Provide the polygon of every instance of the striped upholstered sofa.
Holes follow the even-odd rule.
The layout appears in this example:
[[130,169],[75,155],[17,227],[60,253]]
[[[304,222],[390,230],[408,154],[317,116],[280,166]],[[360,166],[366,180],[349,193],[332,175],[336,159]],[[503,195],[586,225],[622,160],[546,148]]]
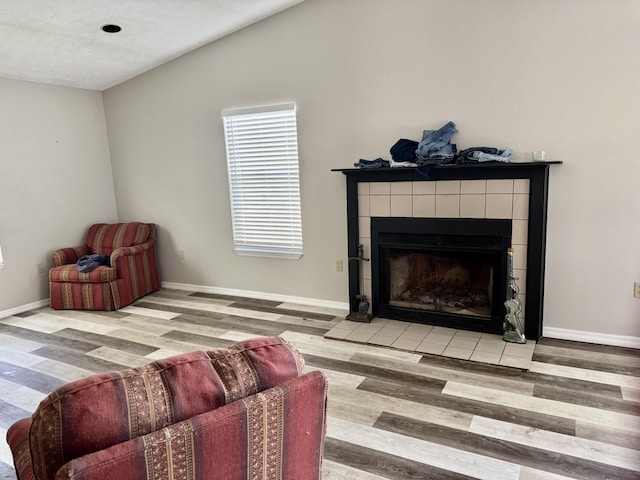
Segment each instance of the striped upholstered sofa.
[[[115,310],[127,305],[139,298],[160,288],[160,283],[156,259],[156,225],[151,223],[130,222],[114,224],[95,224],[90,227],[85,244],[80,246],[58,249],[52,255],[53,265],[49,273],[51,308],[58,309],[103,310]],[[88,272],[80,272],[76,267],[77,262],[84,256],[93,254],[109,255],[109,265],[101,265]]]
[[7,437],[19,480],[77,479],[86,480],[319,480],[326,429],[327,382],[320,370],[303,374],[304,360],[299,351],[279,337],[258,337],[219,350],[188,353],[153,362],[147,366],[89,376],[60,387],[42,401],[32,416],[18,421],[7,430]]

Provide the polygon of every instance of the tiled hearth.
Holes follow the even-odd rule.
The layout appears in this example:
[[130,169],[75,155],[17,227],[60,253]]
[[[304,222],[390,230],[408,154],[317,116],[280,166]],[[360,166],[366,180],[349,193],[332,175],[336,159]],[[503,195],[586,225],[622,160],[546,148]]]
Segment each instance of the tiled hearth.
[[389,347],[409,351],[473,361],[528,370],[530,366],[536,341],[528,340],[526,344],[507,343],[498,335],[460,330],[379,318],[375,318],[369,323],[354,322],[346,320],[338,324],[325,334],[325,338],[337,339],[358,343]]

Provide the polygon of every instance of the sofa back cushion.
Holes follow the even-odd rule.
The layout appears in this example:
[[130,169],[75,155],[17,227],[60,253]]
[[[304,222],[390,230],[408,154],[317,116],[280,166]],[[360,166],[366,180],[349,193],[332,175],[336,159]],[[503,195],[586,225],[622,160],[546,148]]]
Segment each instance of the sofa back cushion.
[[143,243],[149,239],[150,233],[150,228],[148,224],[137,222],[131,222],[129,223],[105,224],[95,224],[90,227],[87,237],[86,243],[92,253],[104,255],[110,255],[116,248],[129,247]]
[[33,414],[30,435],[30,445],[35,476],[42,480],[53,478],[62,465],[73,459],[152,432],[270,388],[300,375],[305,365],[301,353],[280,337],[260,337],[235,344],[227,348],[209,352],[192,352],[157,361],[143,367],[93,375],[67,384],[57,389],[45,398]]
[[319,371],[313,371],[255,395],[175,424],[155,432],[73,460],[62,467],[57,478],[76,480],[198,479],[217,480],[244,479],[264,479],[320,480],[326,425],[326,409],[327,387],[326,377]]

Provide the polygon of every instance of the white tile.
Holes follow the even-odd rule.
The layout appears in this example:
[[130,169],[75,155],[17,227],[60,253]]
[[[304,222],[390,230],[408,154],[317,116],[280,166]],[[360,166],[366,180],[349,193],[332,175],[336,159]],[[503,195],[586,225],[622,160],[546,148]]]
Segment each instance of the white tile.
[[460,195],[436,195],[436,217],[441,218],[459,218],[460,212]]
[[413,182],[391,182],[390,189],[390,193],[393,195],[412,195],[412,188]]
[[503,353],[500,360],[499,365],[528,370],[530,368],[531,360],[526,358],[517,356],[507,355]]
[[434,333],[433,331],[425,337],[424,342],[438,344],[447,346],[453,337],[451,336],[443,334]]
[[514,245],[513,262],[513,269],[526,269],[526,260],[528,247],[521,245]]
[[514,181],[514,193],[519,194],[517,193],[524,194],[529,194],[529,180],[527,179],[517,179],[515,180]]
[[385,195],[370,195],[370,215],[373,217],[390,217],[390,206],[391,202],[390,200],[391,196],[389,194]]
[[522,344],[508,343],[505,347],[503,354],[504,355],[526,358],[530,360],[532,357],[533,352],[533,348],[529,347],[528,344]]
[[460,359],[467,360],[472,356],[473,350],[469,349],[460,348],[449,346],[448,345],[442,354],[443,356]]
[[436,194],[435,187],[436,182],[432,181],[420,181],[416,182],[412,182],[414,187],[412,189],[413,195],[432,195]]
[[493,364],[498,365],[501,355],[500,353],[492,353],[480,351],[479,352],[476,348],[473,352],[469,360],[484,363]]
[[371,234],[370,229],[371,231],[371,226],[370,217],[368,216],[366,217],[360,217],[358,218],[359,224],[359,237],[362,238],[370,238]]
[[358,195],[369,195],[370,191],[370,183],[368,182],[359,182],[357,185]]
[[436,355],[441,355],[445,349],[446,345],[432,343],[426,342],[422,342],[416,349],[417,352]]
[[391,189],[390,182],[370,182],[370,195],[390,195]]
[[419,341],[415,341],[398,338],[392,345],[393,347],[399,349],[413,351],[418,347],[420,343]]
[[466,338],[461,338],[455,337],[449,342],[448,346],[451,347],[464,349],[473,350],[479,341]]
[[461,180],[461,186],[460,190],[461,194],[485,194],[486,190],[487,180]]
[[513,219],[528,219],[529,194],[513,194]]
[[485,194],[464,194],[460,196],[460,218],[485,218]]
[[528,220],[512,220],[512,244],[517,245],[527,245],[528,241]]
[[501,340],[500,343],[489,342],[480,340],[475,347],[475,352],[489,353],[501,355],[504,350],[505,346],[505,342]]
[[493,193],[512,194],[514,189],[514,179],[491,179],[487,181],[487,193]]
[[398,339],[394,336],[389,336],[380,334],[376,334],[367,341],[367,343],[384,346],[392,346],[392,344]]
[[413,197],[410,195],[391,195],[391,204],[390,215],[393,217],[413,217]]
[[370,204],[369,200],[370,196],[368,195],[358,195],[358,216],[370,216]]
[[513,206],[513,196],[509,194],[486,194],[486,218],[508,219],[512,218]]
[[412,197],[413,201],[413,218],[428,218],[435,217],[436,209],[436,202],[435,195],[415,195]]
[[349,330],[342,329],[335,327],[323,335],[327,338],[340,339],[345,339],[348,335],[352,333],[352,332],[353,331]]
[[458,333],[457,329],[439,326],[434,326],[431,333],[441,335],[448,336],[452,338]]
[[475,340],[476,342],[482,337],[482,333],[473,331],[461,330],[457,330],[454,335],[454,338],[458,339]]
[[461,190],[461,180],[439,180],[435,182],[436,194],[459,195]]

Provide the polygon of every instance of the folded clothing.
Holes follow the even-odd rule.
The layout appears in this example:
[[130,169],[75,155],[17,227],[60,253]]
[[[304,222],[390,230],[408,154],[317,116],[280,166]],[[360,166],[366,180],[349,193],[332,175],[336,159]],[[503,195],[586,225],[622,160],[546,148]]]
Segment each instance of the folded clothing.
[[81,257],[77,262],[76,267],[79,272],[86,273],[91,271],[101,265],[106,266],[110,266],[110,255],[89,254]]
[[458,159],[458,163],[467,163],[496,162],[513,163],[513,154],[512,150],[508,148],[504,150],[501,150],[494,147],[471,147],[460,152]]
[[354,166],[358,168],[386,168],[390,167],[390,162],[379,157],[374,160],[360,159],[357,163],[354,163]]

